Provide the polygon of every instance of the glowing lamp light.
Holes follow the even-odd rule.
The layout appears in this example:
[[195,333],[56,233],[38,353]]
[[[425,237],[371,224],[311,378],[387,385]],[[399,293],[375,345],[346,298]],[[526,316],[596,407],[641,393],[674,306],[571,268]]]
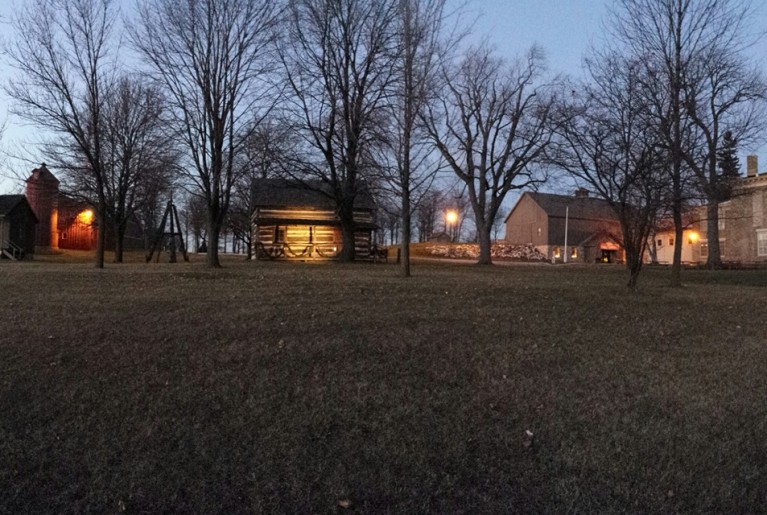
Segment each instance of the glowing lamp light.
[[448,210],[445,215],[445,219],[448,224],[453,225],[457,223],[458,219],[458,213],[454,210]]
[[699,234],[696,232],[691,232],[689,235],[689,241],[691,244],[697,242],[699,238]]
[[89,209],[88,209],[81,212],[77,215],[77,219],[79,223],[85,224],[89,224],[93,221],[94,215],[94,214],[93,210]]

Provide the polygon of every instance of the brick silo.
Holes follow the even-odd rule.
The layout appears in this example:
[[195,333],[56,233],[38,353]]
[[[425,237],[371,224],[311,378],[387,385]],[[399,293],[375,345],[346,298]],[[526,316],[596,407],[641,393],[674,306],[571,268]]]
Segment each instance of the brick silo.
[[42,251],[58,249],[58,202],[59,182],[43,163],[40,167],[32,170],[30,177],[26,181],[26,197],[38,219],[35,241],[36,249]]

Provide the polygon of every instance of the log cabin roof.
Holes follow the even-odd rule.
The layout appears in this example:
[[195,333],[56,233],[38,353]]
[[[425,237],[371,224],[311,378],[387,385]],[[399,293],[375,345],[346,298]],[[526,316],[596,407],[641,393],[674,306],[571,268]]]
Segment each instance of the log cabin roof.
[[[254,208],[271,207],[322,209],[335,209],[336,205],[329,185],[318,180],[301,181],[284,179],[258,179],[253,182],[252,196]],[[368,188],[363,184],[359,189],[355,198],[354,208],[362,210],[375,210],[375,203]]]

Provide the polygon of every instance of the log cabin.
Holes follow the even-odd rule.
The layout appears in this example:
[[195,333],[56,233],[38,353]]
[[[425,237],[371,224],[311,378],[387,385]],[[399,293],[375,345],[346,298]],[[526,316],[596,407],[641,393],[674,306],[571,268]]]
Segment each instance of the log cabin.
[[[335,202],[328,187],[318,181],[296,181],[284,179],[259,179],[254,181],[252,195],[251,239],[253,259],[310,260],[329,260],[338,258],[343,244],[340,219],[337,214]],[[379,254],[373,243],[373,231],[378,228],[374,222],[375,203],[368,189],[363,186],[357,194],[354,203],[355,239],[355,253],[357,259],[375,259]]]

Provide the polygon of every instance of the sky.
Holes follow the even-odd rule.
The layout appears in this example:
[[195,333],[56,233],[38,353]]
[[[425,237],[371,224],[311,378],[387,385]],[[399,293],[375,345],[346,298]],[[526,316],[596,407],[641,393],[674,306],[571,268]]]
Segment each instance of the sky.
[[[570,75],[575,78],[580,77],[582,59],[591,44],[600,44],[602,35],[601,26],[612,0],[450,0],[462,4],[466,13],[461,19],[474,20],[472,33],[468,39],[470,43],[485,40],[493,46],[500,55],[511,58],[526,51],[533,43],[541,46],[546,53],[550,73]],[[6,129],[0,147],[0,193],[21,192],[24,184],[15,177],[25,177],[32,168],[43,159],[37,155],[36,130],[25,125],[9,113],[9,99],[0,90],[0,122],[5,121]],[[0,0],[0,16],[5,22],[11,17],[14,9],[23,4],[25,0]],[[0,81],[6,81],[14,72],[0,55]],[[754,49],[755,58],[767,55],[767,37],[761,45]],[[0,32],[6,40],[12,34],[7,24],[2,24]],[[741,149],[744,154],[756,152],[760,149]],[[132,4],[133,0],[122,0],[121,4],[125,6]],[[27,162],[18,158],[18,154],[27,154]],[[764,22],[760,26],[767,26],[767,15]]]

